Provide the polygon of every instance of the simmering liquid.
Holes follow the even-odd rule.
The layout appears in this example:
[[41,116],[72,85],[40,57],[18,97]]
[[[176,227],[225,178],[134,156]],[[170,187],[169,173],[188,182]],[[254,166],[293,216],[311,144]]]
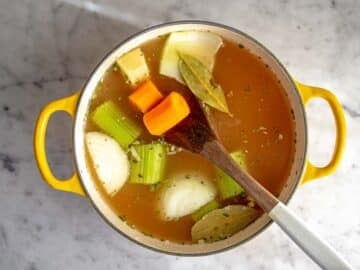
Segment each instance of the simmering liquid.
[[[294,129],[291,111],[283,87],[269,68],[257,57],[241,46],[224,40],[224,45],[217,53],[213,74],[216,82],[222,86],[227,99],[228,105],[233,117],[220,112],[214,112],[213,118],[215,126],[222,142],[229,152],[241,149],[246,155],[249,173],[271,192],[275,195],[279,195],[289,174],[294,154]],[[114,197],[107,195],[94,172],[93,177],[103,195],[118,214],[119,218],[126,219],[127,223],[146,234],[159,238],[179,242],[191,242],[191,227],[194,223],[190,216],[186,216],[175,221],[165,221],[160,218],[156,209],[157,191],[151,191],[148,185],[126,183]],[[104,101],[112,100],[131,115],[136,122],[142,123],[142,115],[129,105],[128,96],[133,90],[125,81],[121,73],[115,68],[111,68],[104,76],[96,91],[90,107],[89,114]],[[162,48],[166,37],[159,37],[142,45],[141,48],[145,54],[151,73],[151,78],[161,92],[165,95],[172,91],[189,91],[185,86],[168,77],[163,76],[158,73]],[[166,169],[165,178],[186,171],[198,171],[210,178],[215,180],[215,172],[214,167],[210,162],[199,156],[183,150],[175,155],[169,155]],[[100,130],[88,119],[86,131],[96,131]],[[145,130],[139,139],[149,141],[154,138]],[[87,157],[89,168],[92,161]],[[235,199],[232,203],[240,202]]]

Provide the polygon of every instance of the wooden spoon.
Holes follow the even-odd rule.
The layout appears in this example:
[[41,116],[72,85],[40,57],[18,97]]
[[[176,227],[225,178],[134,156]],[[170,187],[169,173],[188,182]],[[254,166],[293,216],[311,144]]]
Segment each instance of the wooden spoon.
[[227,152],[225,148],[219,140],[214,128],[212,128],[211,122],[202,109],[195,96],[190,93],[186,97],[191,109],[190,115],[180,123],[165,134],[164,138],[167,142],[181,147],[190,151],[201,155],[230,175],[255,199],[257,203],[269,216],[274,221],[321,267],[325,269],[353,269],[334,249],[321,239],[313,232],[288,208],[245,171],[239,167]]

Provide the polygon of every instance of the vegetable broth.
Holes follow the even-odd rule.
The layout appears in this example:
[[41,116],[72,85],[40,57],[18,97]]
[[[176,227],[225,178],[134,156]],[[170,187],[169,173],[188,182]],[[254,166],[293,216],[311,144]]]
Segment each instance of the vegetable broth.
[[[231,112],[233,117],[212,109],[214,123],[221,140],[229,152],[241,150],[246,154],[248,172],[277,197],[280,193],[289,174],[294,154],[294,130],[291,109],[285,95],[285,91],[271,70],[258,58],[242,46],[223,40],[224,45],[217,52],[213,75],[216,82],[222,86]],[[186,216],[174,221],[165,221],[160,218],[156,207],[157,199],[157,190],[152,190],[146,185],[126,183],[116,195],[112,197],[105,192],[99,180],[91,169],[94,178],[100,190],[109,203],[118,214],[120,219],[125,219],[128,223],[144,233],[161,239],[179,242],[191,242],[191,228],[194,223],[190,215]],[[118,68],[114,66],[105,74],[96,91],[89,110],[89,114],[104,101],[112,100],[142,126],[142,115],[129,104],[128,97],[134,90],[125,80]],[[140,48],[144,52],[151,75],[151,79],[165,96],[172,91],[182,92],[189,91],[187,87],[168,77],[160,75],[158,71],[162,49],[167,36],[162,36],[143,44]],[[186,151],[182,151],[172,155],[168,155],[165,178],[168,178],[175,174],[190,171],[200,172],[215,181],[215,168],[210,162],[199,156]],[[148,133],[145,128],[139,140],[148,142],[155,138]],[[86,131],[99,131],[89,118],[86,127]],[[235,199],[230,202],[243,202],[243,198]],[[86,156],[90,168],[91,160]]]

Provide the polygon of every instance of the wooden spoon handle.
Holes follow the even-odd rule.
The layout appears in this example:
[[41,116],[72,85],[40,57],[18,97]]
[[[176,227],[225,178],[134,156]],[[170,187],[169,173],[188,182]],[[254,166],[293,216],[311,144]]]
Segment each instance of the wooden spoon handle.
[[352,269],[352,267],[331,247],[313,232],[283,204],[252,177],[239,167],[227,152],[223,145],[215,140],[204,144],[202,151],[200,153],[228,174],[232,176],[256,201],[259,206],[266,212],[268,213],[269,217],[279,225],[319,266],[325,269]]
[[223,145],[216,140],[205,143],[202,150],[200,154],[205,157],[225,172],[230,175],[246,190],[248,194],[252,196],[260,207],[266,212],[269,213],[275,206],[279,201],[279,200],[268,191],[260,184],[250,175],[240,168],[227,152]]

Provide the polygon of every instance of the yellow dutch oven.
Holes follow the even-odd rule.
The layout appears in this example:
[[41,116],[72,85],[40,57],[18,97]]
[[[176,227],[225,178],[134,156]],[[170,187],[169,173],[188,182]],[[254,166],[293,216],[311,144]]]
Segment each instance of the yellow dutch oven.
[[[123,41],[104,57],[91,74],[85,84],[83,89],[70,96],[51,102],[42,109],[36,124],[34,139],[34,148],[37,164],[44,179],[51,187],[58,190],[75,193],[88,198],[101,216],[116,230],[141,245],[166,253],[182,255],[202,255],[222,251],[244,242],[263,230],[271,222],[267,214],[262,216],[248,227],[227,239],[212,243],[198,244],[188,244],[184,245],[156,239],[145,235],[129,226],[121,220],[98,191],[87,167],[85,159],[84,130],[89,103],[99,81],[110,66],[114,63],[116,58],[143,43],[160,35],[164,35],[174,31],[196,30],[213,32],[231,41],[242,44],[254,54],[261,57],[266,64],[270,67],[285,88],[294,115],[296,137],[295,156],[289,177],[279,197],[282,202],[287,203],[300,183],[305,183],[330,174],[338,167],[344,150],[346,134],[346,126],[343,110],[337,98],[329,91],[321,88],[305,85],[292,79],[284,67],[273,54],[257,41],[238,30],[230,27],[214,23],[198,21],[184,21],[163,24],[146,29]],[[312,164],[307,158],[307,141],[308,137],[305,110],[305,106],[311,98],[323,98],[329,105],[335,120],[336,132],[336,142],[331,160],[325,167],[318,167]],[[46,154],[45,141],[48,122],[51,115],[58,111],[65,111],[73,118],[73,148],[76,171],[69,179],[61,180],[54,176],[49,166]]]

